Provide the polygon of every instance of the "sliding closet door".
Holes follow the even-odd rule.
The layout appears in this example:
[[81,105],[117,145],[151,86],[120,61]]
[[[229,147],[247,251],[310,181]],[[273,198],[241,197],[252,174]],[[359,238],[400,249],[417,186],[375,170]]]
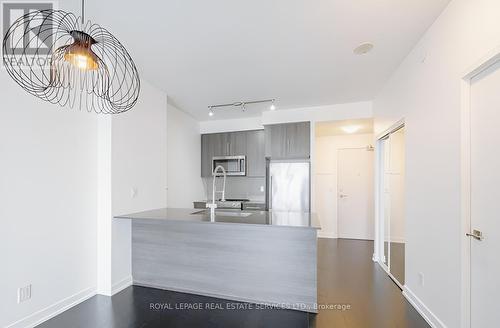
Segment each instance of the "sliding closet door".
[[401,286],[404,285],[405,257],[405,189],[404,185],[405,177],[405,135],[404,126],[388,134],[383,138],[379,140],[379,144],[380,160],[379,167],[380,187],[379,185],[380,231],[379,240],[382,241],[382,246],[383,250],[380,263]]
[[390,157],[390,178],[389,182],[390,196],[390,272],[395,279],[402,285],[404,285],[405,277],[405,180],[405,132],[403,127],[390,135],[391,152]]
[[385,269],[389,271],[390,247],[390,214],[391,206],[389,184],[386,182],[390,180],[389,170],[390,166],[390,146],[389,137],[381,140],[379,144],[381,157],[380,162],[380,176],[381,182],[380,186],[381,212],[381,236],[383,251],[381,261]]

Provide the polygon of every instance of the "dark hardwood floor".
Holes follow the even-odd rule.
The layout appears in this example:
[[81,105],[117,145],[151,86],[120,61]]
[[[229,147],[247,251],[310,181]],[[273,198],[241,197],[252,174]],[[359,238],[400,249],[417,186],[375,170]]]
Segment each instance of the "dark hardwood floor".
[[405,244],[401,243],[391,242],[391,249],[390,270],[392,275],[397,279],[400,284],[404,285],[405,281]]
[[[318,300],[321,305],[337,308],[320,310],[317,316],[297,311],[274,309],[257,309],[255,305],[200,296],[140,287],[130,287],[112,297],[96,296],[81,304],[38,326],[38,328],[137,328],[197,327],[281,327],[352,328],[356,327],[367,328],[412,328],[429,327],[426,323],[404,298],[395,283],[371,259],[373,251],[373,242],[352,240],[318,239]],[[181,309],[189,304],[201,307],[201,309]],[[207,309],[207,307],[219,307],[214,309]]]
[[312,321],[311,327],[358,328],[413,328],[430,327],[425,321],[406,300],[397,286],[381,267],[372,261],[373,251],[373,241],[337,239],[320,239],[318,243],[318,304],[332,304],[336,303],[350,305],[350,310],[342,311],[320,311]]

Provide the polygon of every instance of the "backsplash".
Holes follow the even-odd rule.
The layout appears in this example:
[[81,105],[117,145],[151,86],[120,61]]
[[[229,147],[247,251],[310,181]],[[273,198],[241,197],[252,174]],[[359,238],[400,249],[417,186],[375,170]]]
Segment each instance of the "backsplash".
[[[226,198],[238,198],[249,199],[252,201],[265,201],[265,178],[234,177],[227,177],[226,184]],[[207,200],[212,198],[212,178],[203,178],[204,191]],[[222,179],[218,180],[217,190],[220,190],[221,188]],[[215,197],[220,198],[220,193]]]

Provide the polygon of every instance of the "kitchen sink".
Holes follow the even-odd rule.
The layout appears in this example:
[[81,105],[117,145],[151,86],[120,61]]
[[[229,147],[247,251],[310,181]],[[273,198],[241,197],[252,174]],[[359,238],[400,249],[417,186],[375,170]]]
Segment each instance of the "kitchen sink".
[[[247,217],[253,214],[252,212],[235,211],[221,210],[216,210],[215,212],[215,216],[218,217]],[[209,215],[210,214],[209,210],[199,210],[201,211],[196,211],[190,214],[194,215],[198,215],[205,214]]]

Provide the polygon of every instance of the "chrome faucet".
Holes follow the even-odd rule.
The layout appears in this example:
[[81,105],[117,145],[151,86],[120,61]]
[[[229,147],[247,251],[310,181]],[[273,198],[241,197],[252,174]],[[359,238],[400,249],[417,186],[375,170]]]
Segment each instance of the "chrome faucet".
[[[215,210],[217,207],[216,200],[215,196],[217,192],[221,193],[221,201],[225,201],[225,195],[226,177],[226,173],[225,169],[221,166],[219,164],[214,170],[212,174],[213,176],[212,200],[212,203],[207,203],[205,207],[210,208],[210,216],[211,222],[215,222]],[[216,181],[217,177],[221,177],[222,175],[223,179],[223,188],[221,191],[217,191],[216,188]]]

